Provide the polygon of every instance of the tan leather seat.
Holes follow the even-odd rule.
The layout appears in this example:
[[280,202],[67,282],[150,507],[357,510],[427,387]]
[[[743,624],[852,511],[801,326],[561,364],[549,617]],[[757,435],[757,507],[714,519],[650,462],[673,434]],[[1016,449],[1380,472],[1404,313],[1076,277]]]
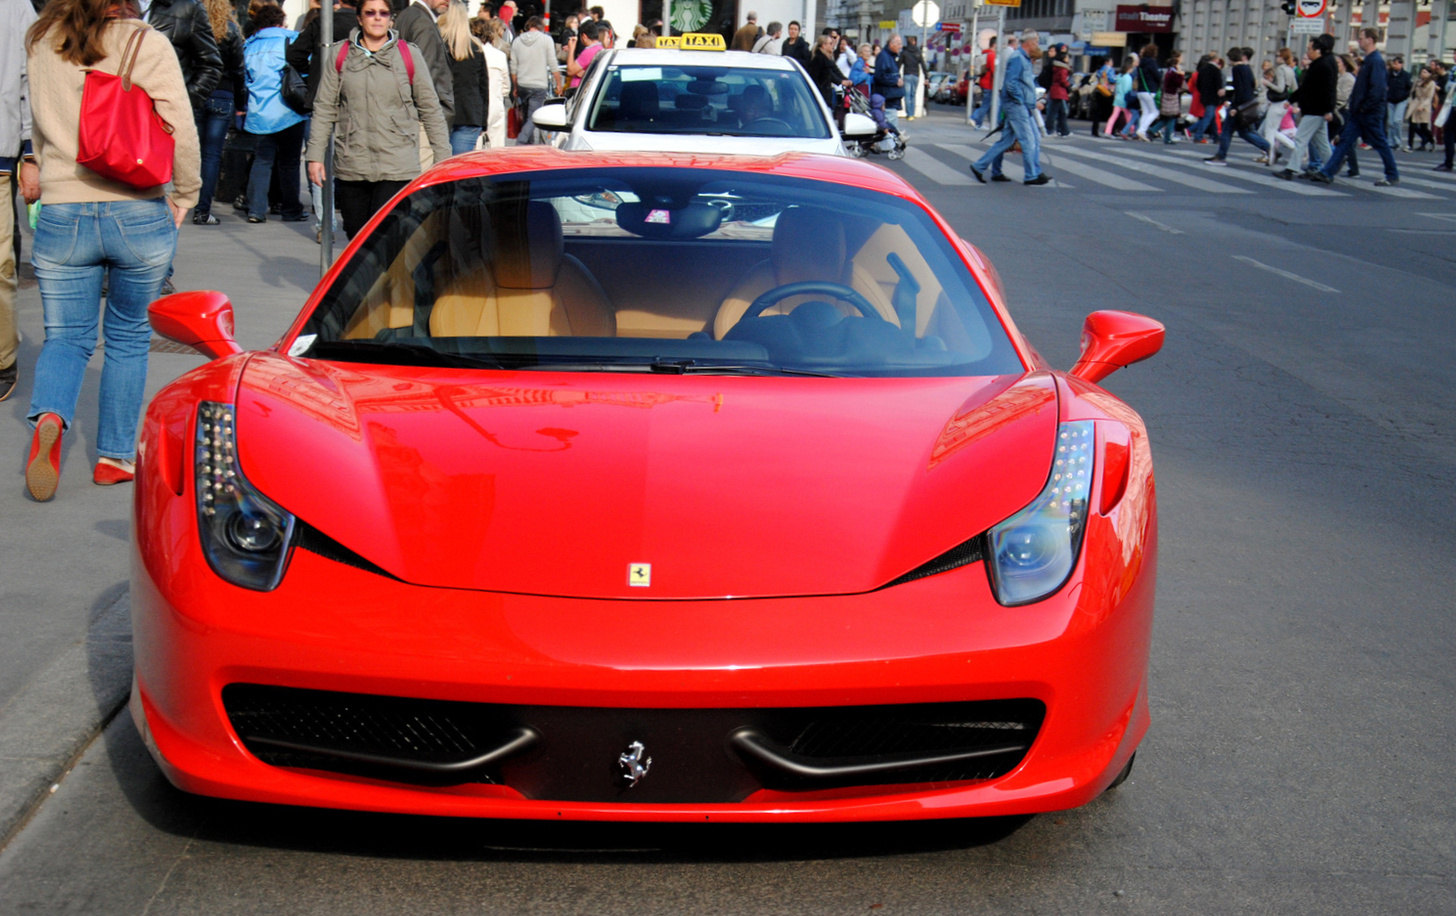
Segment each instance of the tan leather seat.
[[[764,292],[791,283],[806,281],[827,281],[847,285],[864,295],[884,319],[898,326],[898,318],[882,287],[867,271],[851,262],[848,257],[845,225],[841,217],[827,211],[808,207],[792,207],[781,212],[775,224],[770,258],[754,266],[737,282],[724,299],[714,319],[712,331],[714,338],[721,339],[741,318],[751,303]],[[831,301],[846,315],[858,315],[854,307],[822,293],[787,298],[761,313],[765,315],[787,314],[805,301]]]
[[560,218],[550,203],[535,201],[514,212],[492,212],[487,238],[491,244],[483,263],[448,280],[437,295],[429,323],[430,336],[616,336],[616,318],[611,303],[599,283],[578,259],[565,253]]

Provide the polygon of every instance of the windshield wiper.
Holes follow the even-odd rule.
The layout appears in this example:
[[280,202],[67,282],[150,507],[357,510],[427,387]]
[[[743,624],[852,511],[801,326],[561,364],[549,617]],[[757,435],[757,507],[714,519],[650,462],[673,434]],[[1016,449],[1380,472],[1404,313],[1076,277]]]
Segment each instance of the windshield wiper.
[[393,341],[362,340],[316,341],[304,355],[313,358],[396,365],[452,367],[482,369],[511,369],[495,357],[487,355],[472,355],[440,351],[426,345]]
[[843,376],[832,373],[767,365],[751,364],[733,364],[709,362],[701,362],[691,359],[667,360],[659,359],[647,365],[654,373],[677,374],[730,374],[753,375],[789,375],[828,378],[838,378]]

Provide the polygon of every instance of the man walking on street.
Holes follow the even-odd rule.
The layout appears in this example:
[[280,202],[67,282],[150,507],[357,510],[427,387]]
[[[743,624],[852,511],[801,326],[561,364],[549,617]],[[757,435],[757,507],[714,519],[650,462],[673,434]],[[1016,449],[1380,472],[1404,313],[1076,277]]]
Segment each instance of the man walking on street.
[[752,51],[759,37],[759,29],[757,25],[757,13],[750,11],[747,15],[745,24],[734,33],[729,50]]
[[985,184],[984,171],[990,170],[993,181],[1009,181],[1001,172],[1003,155],[1017,142],[1021,144],[1026,185],[1043,185],[1049,183],[1049,177],[1041,171],[1039,161],[1039,130],[1034,117],[1036,102],[1036,86],[1033,73],[1032,58],[1039,55],[1039,34],[1029,28],[1021,34],[1021,47],[1007,59],[999,103],[1006,117],[1003,135],[970,169],[977,180]]
[[1390,61],[1387,79],[1386,132],[1388,140],[1394,140],[1391,144],[1394,150],[1409,149],[1401,141],[1405,113],[1412,88],[1412,78],[1410,73],[1405,70],[1403,57],[1395,54]]
[[1349,117],[1332,156],[1321,171],[1311,177],[1317,182],[1331,184],[1340,165],[1362,139],[1381,156],[1385,171],[1384,178],[1375,182],[1376,187],[1390,187],[1399,185],[1399,173],[1384,130],[1387,96],[1387,76],[1385,63],[1377,47],[1380,32],[1372,27],[1361,30],[1358,46],[1365,55],[1348,102]]
[[[453,79],[449,64],[449,55],[437,25],[437,17],[448,8],[449,0],[414,0],[405,9],[396,15],[394,27],[400,38],[419,50],[430,73],[443,115],[448,125],[454,113]],[[337,42],[341,36],[335,36]]]
[[1241,124],[1241,107],[1256,100],[1256,84],[1252,69],[1244,60],[1245,54],[1243,48],[1229,48],[1228,57],[1232,67],[1233,94],[1232,107],[1225,117],[1216,154],[1204,160],[1206,164],[1214,166],[1227,166],[1226,158],[1235,133],[1268,156],[1272,147],[1262,136],[1250,129],[1250,125]]
[[1195,143],[1203,142],[1205,133],[1214,122],[1226,92],[1222,72],[1213,55],[1209,54],[1203,56],[1197,65],[1194,82],[1194,90],[1198,95],[1203,108],[1203,113],[1190,129],[1190,140]]
[[544,29],[544,20],[539,16],[533,16],[526,22],[526,31],[511,44],[509,67],[515,96],[525,101],[526,109],[524,122],[517,143],[523,145],[535,142],[536,132],[532,116],[558,84],[558,64],[554,43]]
[[26,32],[37,17],[29,0],[0,0],[0,402],[9,397],[18,382],[18,351],[19,339],[15,317],[15,302],[18,286],[15,240],[16,236],[15,209],[11,188],[12,175],[18,173],[20,191],[28,203],[39,197],[39,170],[31,150],[31,121],[25,40]]
[[796,60],[807,69],[811,54],[808,43],[801,35],[801,27],[799,22],[791,21],[788,26],[788,36],[781,45],[781,56],[790,57]]
[[1334,56],[1331,52],[1334,42],[1333,35],[1323,34],[1310,40],[1308,50],[1310,65],[1305,71],[1303,80],[1289,98],[1290,103],[1297,106],[1301,116],[1296,130],[1295,148],[1290,157],[1289,167],[1278,173],[1277,178],[1292,180],[1304,170],[1307,175],[1316,172],[1331,156],[1327,125],[1333,119],[1337,101],[1337,69]]
[[914,35],[907,37],[904,47],[898,56],[904,79],[905,99],[905,108],[907,120],[913,120],[922,114],[918,96],[918,91],[924,65],[923,55]]
[[984,56],[982,71],[978,77],[972,75],[975,81],[974,85],[980,89],[980,99],[971,116],[971,122],[973,127],[980,129],[991,108],[991,93],[994,83],[994,72],[995,68],[997,39],[993,35],[989,40],[989,44]]
[[769,22],[765,33],[755,43],[752,49],[753,53],[760,53],[777,56],[782,56],[782,34],[783,26],[779,21]]

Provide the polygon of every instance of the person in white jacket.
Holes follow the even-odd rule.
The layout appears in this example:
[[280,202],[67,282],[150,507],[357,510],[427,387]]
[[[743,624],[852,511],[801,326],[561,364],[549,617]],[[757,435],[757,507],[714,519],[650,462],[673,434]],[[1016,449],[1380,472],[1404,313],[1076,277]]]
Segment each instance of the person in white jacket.
[[483,44],[487,74],[487,88],[491,100],[484,132],[484,137],[487,147],[493,149],[503,148],[506,144],[506,110],[511,104],[511,82],[509,60],[506,54],[489,42]]

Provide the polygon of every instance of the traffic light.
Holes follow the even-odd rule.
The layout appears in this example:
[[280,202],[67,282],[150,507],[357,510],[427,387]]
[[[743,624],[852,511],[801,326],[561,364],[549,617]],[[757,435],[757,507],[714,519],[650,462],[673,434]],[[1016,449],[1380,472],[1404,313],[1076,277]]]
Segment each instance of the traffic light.
[[1287,15],[1293,16],[1296,12],[1296,5],[1295,0],[1285,0],[1281,5],[1281,10]]

